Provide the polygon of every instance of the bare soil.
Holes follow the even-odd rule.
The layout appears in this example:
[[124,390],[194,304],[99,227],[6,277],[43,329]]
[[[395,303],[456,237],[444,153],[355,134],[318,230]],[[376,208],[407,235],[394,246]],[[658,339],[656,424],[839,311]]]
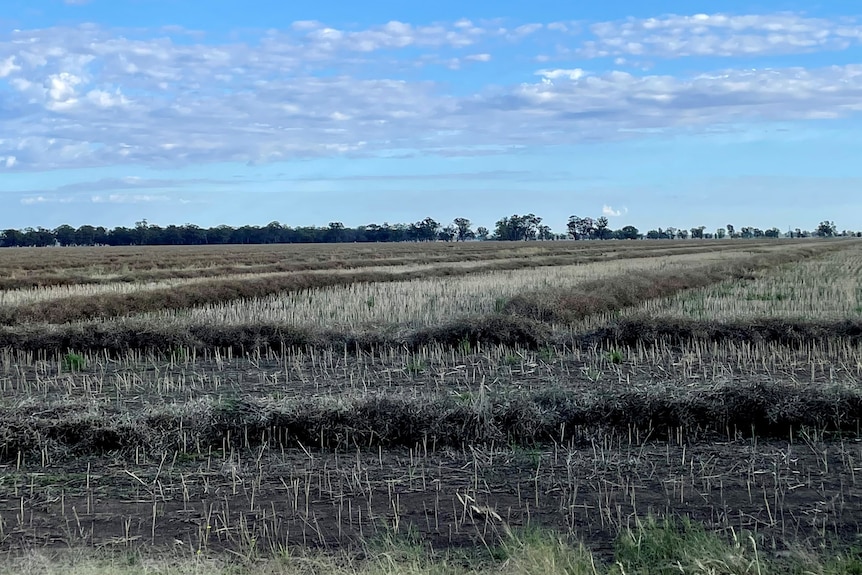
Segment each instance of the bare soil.
[[[63,449],[44,427],[35,434],[39,448],[8,455],[0,466],[0,551],[71,545],[122,548],[153,544],[183,550],[228,550],[245,555],[299,544],[330,549],[360,545],[393,534],[416,537],[436,548],[495,543],[507,528],[538,526],[574,533],[598,552],[609,554],[618,531],[649,515],[692,518],[722,533],[752,531],[765,553],[802,545],[857,545],[862,519],[862,439],[858,431],[801,428],[783,438],[763,436],[753,427],[708,434],[684,427],[640,426],[592,426],[575,437],[561,430],[562,441],[539,437],[536,442],[469,442],[439,446],[429,439],[398,447],[321,437],[323,449],[313,439],[234,437],[227,436],[202,448],[191,443],[183,449],[148,449],[146,445],[76,448],[71,436]],[[859,347],[830,345],[805,350],[720,347],[644,347],[624,350],[624,360],[615,364],[604,351],[508,351],[503,348],[457,354],[450,350],[424,356],[318,353],[240,357],[156,358],[100,363],[71,373],[49,360],[2,366],[3,405],[22,424],[42,419],[62,428],[91,405],[106,406],[105,417],[132,424],[141,414],[210,398],[248,402],[278,398],[328,398],[335,403],[372,389],[394,395],[428,393],[474,403],[481,400],[481,389],[526,392],[549,390],[599,396],[619,390],[660,389],[671,395],[693,389],[705,393],[719,385],[747,388],[758,383],[805,382],[808,387],[854,386],[859,374]]]
[[86,458],[42,467],[35,462],[0,466],[0,513],[3,519],[2,551],[47,546],[133,547],[145,544],[196,549],[269,550],[295,545],[329,548],[357,545],[381,535],[413,533],[436,548],[497,542],[507,527],[542,527],[570,531],[599,552],[609,552],[619,530],[648,515],[692,518],[710,529],[754,532],[764,550],[783,551],[788,545],[857,544],[862,524],[862,487],[859,483],[862,448],[859,440],[798,442],[745,440],[692,444],[668,442],[629,443],[625,436],[598,437],[590,447],[557,446],[542,450],[495,448],[426,453],[421,445],[414,450],[350,450],[330,452],[303,446],[278,452],[216,452],[195,457]]

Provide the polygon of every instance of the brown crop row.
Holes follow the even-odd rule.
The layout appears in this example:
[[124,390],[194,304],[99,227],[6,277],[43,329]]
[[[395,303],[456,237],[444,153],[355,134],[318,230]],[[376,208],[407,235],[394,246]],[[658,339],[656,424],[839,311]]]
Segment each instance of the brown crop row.
[[745,385],[732,384],[707,390],[660,386],[632,388],[622,386],[596,394],[589,390],[553,389],[523,393],[507,392],[498,396],[482,390],[469,403],[447,394],[364,393],[339,397],[337,401],[318,396],[283,399],[211,399],[118,414],[109,404],[28,405],[5,409],[0,416],[0,460],[12,461],[24,454],[38,456],[47,444],[65,455],[90,455],[111,452],[134,453],[136,449],[152,452],[183,450],[183,445],[194,445],[199,450],[220,449],[229,441],[243,448],[255,448],[266,442],[274,449],[302,444],[333,448],[356,446],[409,447],[426,444],[441,448],[499,444],[528,445],[587,441],[600,429],[632,433],[633,428],[652,439],[665,438],[682,428],[687,438],[727,436],[728,430],[740,430],[763,437],[788,437],[794,429],[809,427],[824,431],[856,431],[862,419],[862,393],[844,387],[824,388],[824,384],[803,386],[771,382]]
[[[166,326],[156,321],[130,319],[122,322],[100,321],[61,326],[26,325],[35,322],[60,323],[91,318],[104,318],[150,310],[175,309],[245,297],[253,297],[288,290],[364,281],[390,281],[406,279],[404,275],[361,272],[336,276],[322,275],[293,275],[257,281],[225,281],[187,286],[178,289],[68,298],[19,307],[14,313],[6,312],[2,318],[8,327],[0,329],[0,345],[29,351],[106,350],[118,352],[130,349],[230,348],[246,352],[257,347],[277,349],[291,345],[324,347],[332,345],[365,348],[384,345],[402,345],[412,348],[435,343],[484,342],[536,347],[550,341],[552,323],[568,323],[589,314],[623,308],[647,299],[669,295],[678,291],[733,277],[743,277],[755,271],[841,248],[840,243],[825,243],[817,246],[799,247],[683,270],[630,274],[596,280],[569,290],[550,290],[517,296],[503,306],[503,314],[461,319],[393,336],[380,333],[345,333],[272,324],[230,326],[186,325]],[[441,276],[464,272],[441,267],[433,272]],[[415,273],[427,276],[428,270]]]
[[173,278],[219,277],[242,273],[265,273],[460,262],[559,256],[573,257],[602,254],[608,258],[633,256],[644,252],[685,253],[731,249],[773,249],[789,242],[746,240],[742,241],[542,242],[517,243],[509,242],[437,243],[419,244],[336,244],[318,245],[141,247],[119,248],[105,247],[83,248],[29,248],[0,250],[0,290],[55,285],[69,285],[93,283],[150,281]]
[[[168,288],[141,290],[128,293],[101,293],[60,297],[0,309],[0,326],[40,322],[57,324],[164,310],[177,310],[197,306],[265,296],[277,293],[352,284],[362,282],[386,282],[435,277],[462,276],[482,271],[523,269],[532,267],[566,265],[614,258],[604,253],[589,253],[578,257],[554,256],[512,259],[488,260],[473,266],[444,265],[415,269],[399,270],[397,266],[390,270],[358,270],[330,274],[314,273],[289,273],[247,278],[221,278]],[[814,247],[786,246],[782,249],[753,255],[758,260],[765,258],[765,262],[780,262],[788,259],[841,245],[837,243],[825,243]],[[622,252],[625,259],[665,256],[665,250],[655,251]],[[713,252],[702,247],[694,253]],[[724,249],[731,250],[733,245]]]

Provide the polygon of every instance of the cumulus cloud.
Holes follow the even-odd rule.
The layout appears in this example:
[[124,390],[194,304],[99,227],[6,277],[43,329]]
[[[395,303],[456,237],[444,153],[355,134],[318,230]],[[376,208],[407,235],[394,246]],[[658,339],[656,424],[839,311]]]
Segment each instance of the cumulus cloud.
[[590,29],[596,39],[586,42],[579,52],[582,56],[599,57],[627,55],[640,57],[649,56],[669,58],[687,56],[720,56],[724,57],[784,54],[844,49],[862,40],[862,26],[855,20],[833,20],[822,18],[810,18],[791,13],[752,15],[732,15],[720,14],[671,15],[658,18],[630,18],[622,21],[604,22],[592,25]]
[[17,71],[21,69],[15,62],[15,55],[0,59],[0,78],[4,78]]
[[542,76],[545,80],[552,81],[558,79],[577,80],[585,76],[587,74],[583,69],[578,68],[574,69],[542,69],[535,72],[535,75]]
[[[268,32],[252,42],[201,43],[191,36],[173,42],[172,31],[111,30],[90,24],[72,28],[16,31],[0,39],[0,135],[0,166],[20,170],[127,164],[167,166],[220,161],[257,163],[312,156],[388,154],[395,150],[451,156],[494,153],[517,146],[572,143],[629,137],[641,132],[683,128],[695,131],[733,122],[845,117],[862,111],[862,64],[818,68],[732,69],[685,75],[633,74],[616,70],[588,70],[563,66],[521,70],[524,82],[482,88],[463,94],[416,71],[420,59],[458,69],[462,62],[489,62],[493,56],[488,38],[507,39],[513,32],[499,25],[463,20],[450,24],[416,25],[394,21],[364,30],[335,29],[318,22],[296,22],[290,29]],[[717,27],[734,34],[754,28],[767,31],[796,22],[806,34],[810,21],[784,15],[750,20],[689,18],[683,26],[692,33],[696,21],[707,30]],[[675,31],[668,20],[623,22],[642,34]],[[532,27],[530,35],[546,34],[551,26]],[[409,57],[389,54],[409,48]],[[564,26],[556,25],[549,33],[558,34]],[[849,23],[842,37],[852,38]],[[599,27],[597,33],[610,36],[611,32]]]
[[624,207],[621,209],[615,209],[608,205],[603,205],[602,214],[607,217],[619,217],[626,214],[628,211],[626,207]]

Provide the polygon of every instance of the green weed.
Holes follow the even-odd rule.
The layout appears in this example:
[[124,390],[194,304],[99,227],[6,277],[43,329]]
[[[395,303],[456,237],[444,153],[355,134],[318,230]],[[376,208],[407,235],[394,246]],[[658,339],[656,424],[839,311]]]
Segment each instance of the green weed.
[[70,371],[74,372],[83,370],[86,366],[86,360],[83,355],[69,352],[63,356],[63,367],[66,371]]
[[417,375],[424,371],[427,367],[427,361],[422,358],[412,358],[407,362],[406,369],[407,373],[413,375]]
[[621,364],[624,360],[623,352],[617,349],[613,349],[608,352],[607,357],[608,361],[614,364]]

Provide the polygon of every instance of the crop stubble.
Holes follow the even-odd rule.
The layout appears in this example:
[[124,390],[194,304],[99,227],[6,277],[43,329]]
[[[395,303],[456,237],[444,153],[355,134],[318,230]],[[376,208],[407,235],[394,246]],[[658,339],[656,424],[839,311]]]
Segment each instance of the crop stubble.
[[[2,399],[0,501],[0,540],[7,549],[68,544],[122,548],[153,544],[205,551],[266,552],[288,543],[331,548],[351,545],[379,534],[413,529],[436,547],[498,541],[508,527],[545,526],[574,534],[605,552],[616,533],[648,514],[691,517],[715,530],[752,530],[765,549],[779,552],[799,542],[852,542],[862,516],[858,484],[862,451],[859,439],[862,358],[858,339],[826,328],[816,339],[722,338],[705,334],[709,311],[680,321],[679,302],[701,297],[692,286],[727,299],[740,293],[775,294],[794,284],[803,303],[765,309],[782,320],[852,321],[853,281],[859,255],[857,244],[785,245],[758,244],[751,255],[729,246],[716,264],[697,254],[619,263],[618,271],[582,275],[554,268],[542,277],[536,269],[457,274],[449,281],[431,279],[306,290],[285,297],[310,300],[308,310],[285,316],[286,306],[251,316],[251,322],[298,322],[311,346],[273,345],[286,327],[265,345],[215,346],[177,338],[166,348],[117,345],[108,353],[79,346],[80,362],[70,363],[64,350],[13,339],[106,326],[196,318],[202,324],[248,302],[207,304],[200,309],[66,326],[17,325],[4,330],[9,346],[0,359]],[[361,310],[389,306],[406,308],[397,321],[412,328],[363,347],[361,337],[320,337],[331,316],[351,307]],[[455,310],[466,315],[458,324],[481,324],[483,316],[547,331],[533,341],[493,342],[468,330],[453,337],[419,337],[433,329],[458,331],[446,318]],[[671,278],[657,290],[643,282],[598,303],[613,314],[594,317],[574,295],[617,284],[635,269],[643,279]],[[421,306],[432,296],[474,300],[462,309],[456,301],[434,315]],[[741,327],[752,315],[748,308],[722,302],[725,318]],[[344,332],[381,319],[364,311],[336,326]],[[845,300],[817,316],[816,307],[826,296]],[[642,336],[625,339],[625,330],[649,319]],[[673,338],[672,326],[688,320],[686,338]],[[405,303],[403,294],[413,285],[422,296]],[[570,290],[558,290],[559,274],[569,274]],[[648,340],[664,318],[671,328]]]

